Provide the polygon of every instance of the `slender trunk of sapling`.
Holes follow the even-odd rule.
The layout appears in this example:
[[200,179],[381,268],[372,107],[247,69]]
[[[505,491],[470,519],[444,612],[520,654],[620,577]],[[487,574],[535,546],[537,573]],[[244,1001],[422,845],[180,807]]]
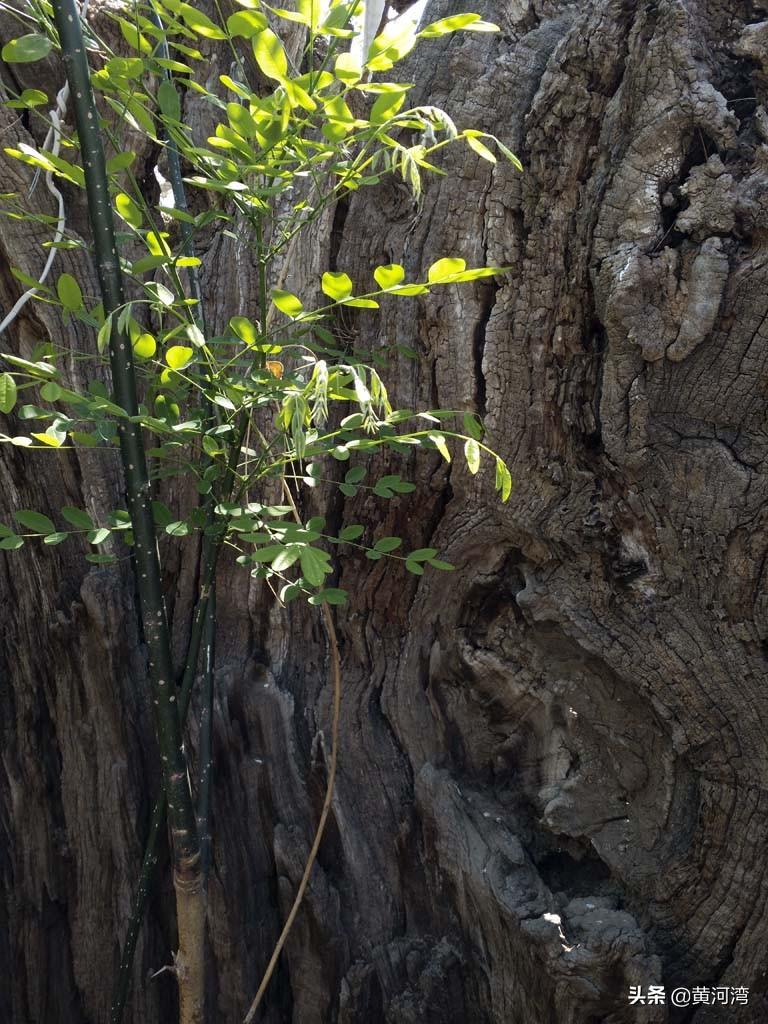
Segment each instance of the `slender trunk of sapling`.
[[[150,494],[150,486],[140,425],[128,418],[139,416],[131,341],[125,332],[113,327],[108,345],[115,402],[128,414],[119,424],[120,444],[129,508],[135,541],[134,563],[149,665],[170,827],[179,938],[176,970],[179,986],[181,1024],[203,1024],[203,951],[204,907],[199,842],[176,701],[173,668]],[[73,0],[53,0],[53,10],[71,95],[83,161],[89,213],[97,270],[105,316],[109,317],[124,305],[123,283],[116,243],[103,144],[91,83],[79,12]]]

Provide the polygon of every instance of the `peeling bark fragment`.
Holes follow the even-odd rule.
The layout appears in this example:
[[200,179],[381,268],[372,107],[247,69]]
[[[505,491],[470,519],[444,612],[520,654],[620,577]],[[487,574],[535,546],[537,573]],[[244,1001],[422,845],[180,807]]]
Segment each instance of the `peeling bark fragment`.
[[688,304],[677,339],[667,350],[667,357],[676,362],[682,361],[709,335],[716,321],[729,271],[729,262],[720,237],[706,239],[694,261],[690,275],[687,280]]

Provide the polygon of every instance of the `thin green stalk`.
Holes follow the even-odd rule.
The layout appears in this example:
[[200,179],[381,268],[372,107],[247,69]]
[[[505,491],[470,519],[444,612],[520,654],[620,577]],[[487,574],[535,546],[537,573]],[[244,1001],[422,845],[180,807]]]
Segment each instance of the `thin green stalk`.
[[[200,848],[175,695],[173,667],[151,503],[150,483],[140,426],[132,420],[139,415],[131,342],[126,333],[114,327],[108,344],[115,402],[128,414],[118,425],[129,509],[135,540],[135,573],[148,656],[165,790],[167,796],[176,892],[179,945],[176,968],[180,994],[182,1024],[195,1024],[202,1020],[202,969]],[[96,263],[105,316],[110,317],[124,302],[124,289],[116,241],[103,145],[79,14],[74,0],[53,0],[53,11],[71,95],[84,167],[86,190]]]
[[201,851],[201,866],[203,877],[203,884],[207,887],[211,858],[210,807],[211,797],[212,745],[216,624],[216,591],[212,589],[208,604],[205,624],[204,673],[202,692],[202,707],[200,721],[198,789],[198,810],[197,814]]

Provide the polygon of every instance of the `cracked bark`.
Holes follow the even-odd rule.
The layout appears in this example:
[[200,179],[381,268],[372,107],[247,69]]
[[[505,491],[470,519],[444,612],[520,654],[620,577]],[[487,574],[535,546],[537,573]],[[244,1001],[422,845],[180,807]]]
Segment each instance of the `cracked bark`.
[[[265,1020],[349,1024],[666,1021],[667,1007],[627,1007],[629,984],[748,985],[751,1006],[729,1010],[729,1018],[758,1022],[768,1016],[763,948],[768,937],[765,677],[768,639],[765,382],[768,377],[768,113],[765,7],[745,0],[661,0],[643,5],[617,0],[500,0],[473,6],[502,27],[501,35],[448,39],[426,46],[402,75],[458,121],[495,131],[523,158],[526,175],[458,153],[445,158],[450,177],[429,182],[419,211],[396,182],[354,197],[330,244],[331,212],[314,246],[291,254],[282,281],[306,294],[329,262],[359,279],[374,264],[401,261],[412,274],[442,254],[513,266],[494,296],[479,286],[386,306],[377,323],[360,316],[343,325],[365,346],[407,345],[420,357],[395,356],[393,386],[399,404],[472,407],[484,397],[491,441],[512,463],[516,486],[510,506],[498,509],[486,480],[434,461],[408,466],[421,485],[418,506],[404,498],[383,509],[357,497],[333,511],[344,522],[376,521],[414,546],[435,542],[458,568],[452,577],[407,578],[366,560],[347,565],[339,581],[358,595],[338,624],[345,659],[342,752],[333,812],[312,883],[269,997]],[[67,1024],[102,1021],[156,780],[143,657],[127,571],[85,568],[78,552],[65,546],[3,556],[0,803],[0,955],[2,1020]],[[324,789],[329,707],[322,628],[310,611],[292,605],[285,617],[232,565],[219,567],[220,665],[217,673],[213,866],[209,889],[212,1020],[236,1021],[252,995],[300,876]],[[109,509],[120,491],[110,455],[50,456],[28,471],[27,457],[5,448],[0,456],[0,505],[54,511],[62,503]],[[255,277],[246,238],[200,239],[211,329],[254,307]],[[170,1020],[171,983],[144,979],[173,948],[170,886],[165,883],[141,942],[129,1021]],[[167,550],[177,654],[183,646],[194,585],[193,553],[174,542]],[[41,263],[37,235],[3,221],[0,243],[29,274]],[[9,344],[25,354],[42,332],[63,330],[47,308],[28,308]],[[94,273],[74,253],[61,253],[59,263],[94,294]],[[701,1005],[676,1018],[706,1024],[722,1011]],[[208,113],[194,96],[185,113],[203,134]],[[463,4],[432,0],[431,18],[456,12]],[[26,187],[23,170],[2,163],[13,187]],[[10,306],[16,285],[3,273],[0,300]],[[229,65],[213,48],[211,81]],[[78,325],[68,326],[82,346],[91,342]],[[85,223],[72,194],[73,225]],[[26,137],[17,121],[7,137]]]

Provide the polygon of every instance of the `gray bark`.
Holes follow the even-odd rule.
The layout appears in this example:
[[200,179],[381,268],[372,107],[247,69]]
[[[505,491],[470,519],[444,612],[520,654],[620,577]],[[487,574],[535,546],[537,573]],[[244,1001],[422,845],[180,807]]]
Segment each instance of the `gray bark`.
[[[401,184],[388,182],[337,210],[322,245],[293,256],[284,279],[298,289],[329,264],[359,279],[377,263],[400,261],[414,274],[443,254],[511,266],[499,287],[482,283],[384,307],[380,321],[355,316],[344,327],[362,346],[417,348],[417,361],[396,352],[390,376],[398,405],[473,408],[486,417],[491,443],[510,461],[516,486],[509,506],[499,507],[486,476],[420,458],[407,466],[420,491],[382,508],[363,498],[331,502],[331,521],[377,523],[415,547],[434,542],[458,571],[416,579],[365,559],[347,564],[339,581],[356,595],[337,621],[343,644],[342,752],[333,814],[311,885],[268,999],[265,1020],[347,1024],[524,1024],[686,1020],[766,1020],[764,951],[768,935],[765,677],[768,633],[765,386],[768,379],[768,113],[768,7],[748,0],[587,0],[491,0],[471,6],[503,28],[499,36],[468,35],[425,44],[400,76],[459,122],[496,132],[525,161],[525,175],[456,151],[445,158],[450,177],[429,182],[418,207]],[[93,1024],[103,1021],[157,775],[141,642],[129,570],[88,567],[74,546],[3,553],[0,824],[0,1018],[24,1024]],[[238,1021],[252,995],[299,880],[322,798],[327,754],[329,696],[324,632],[314,611],[293,604],[282,614],[237,566],[220,569],[215,751],[214,869],[209,890],[213,1021]],[[35,460],[6,445],[0,455],[0,507],[48,511],[70,503],[104,510],[121,503],[117,460],[108,453],[59,454]],[[246,239],[207,239],[203,279],[213,328],[254,307],[255,275]],[[172,982],[145,976],[168,960],[173,938],[166,871],[139,953],[129,1021],[169,1020]],[[629,985],[750,986],[749,1007],[696,1007],[676,1017],[666,1006],[628,1007]],[[194,591],[194,552],[175,541],[166,552],[177,655],[182,652]],[[25,354],[47,331],[91,346],[87,332],[34,305],[6,344]],[[34,275],[44,233],[3,220],[0,243],[13,263]],[[77,254],[63,253],[59,262],[95,294],[94,274]],[[3,270],[0,299],[7,309],[19,287]],[[26,173],[2,157],[12,187],[26,188]],[[430,18],[463,9],[451,0],[433,0]],[[26,127],[6,115],[6,139],[25,138]],[[70,195],[73,223],[86,230],[78,196]],[[204,109],[194,98],[186,114],[203,129]],[[211,79],[229,67],[214,53]]]

